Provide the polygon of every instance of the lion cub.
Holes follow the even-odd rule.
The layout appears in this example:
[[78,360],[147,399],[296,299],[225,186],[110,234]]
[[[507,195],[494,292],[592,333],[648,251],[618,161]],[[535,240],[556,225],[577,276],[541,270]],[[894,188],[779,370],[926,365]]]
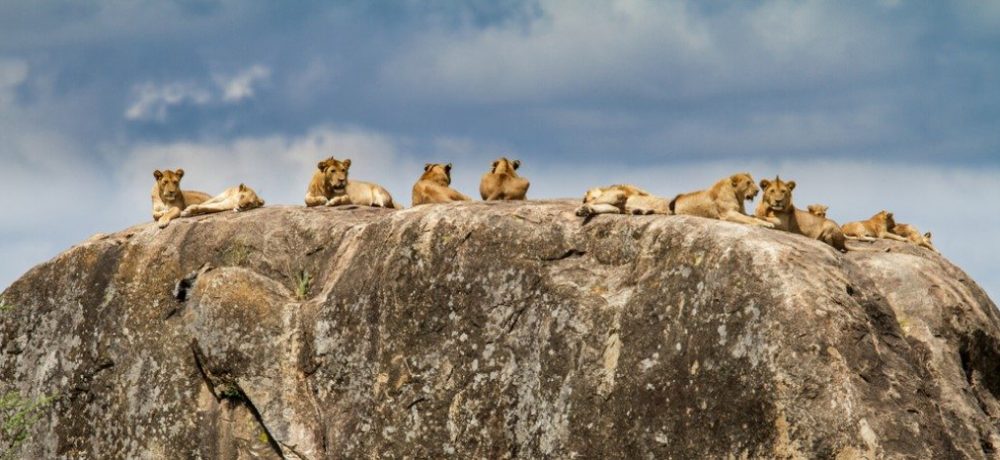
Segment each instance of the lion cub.
[[929,232],[922,234],[914,226],[907,224],[903,224],[897,223],[891,230],[892,233],[904,237],[912,243],[931,250],[935,252],[939,252],[934,246],[931,240],[932,234]]
[[583,205],[577,209],[576,215],[583,217],[588,217],[600,214],[613,213],[620,213],[641,215],[656,214],[670,214],[668,202],[664,199],[653,195],[635,186],[623,184],[619,184],[606,187],[596,187],[588,190],[583,199]]
[[420,178],[413,187],[412,194],[412,205],[415,206],[423,204],[438,203],[445,203],[459,201],[470,201],[469,197],[450,187],[452,163],[440,164],[427,163],[424,168],[424,172]]
[[491,170],[482,177],[480,185],[480,193],[483,200],[524,200],[530,184],[528,180],[519,176],[516,171],[521,164],[520,160],[508,160],[504,156],[493,162]]
[[841,252],[847,252],[844,235],[837,223],[832,220],[795,208],[792,199],[792,191],[796,185],[794,181],[785,182],[776,177],[775,181],[762,180],[760,185],[764,192],[763,199],[756,209],[755,215],[772,223],[777,229],[799,234],[825,242]]
[[843,225],[842,229],[847,238],[864,241],[874,241],[879,238],[891,239],[898,241],[908,241],[907,239],[891,232],[895,225],[893,213],[883,210],[864,221],[852,222]]
[[264,206],[265,202],[259,198],[254,190],[241,183],[239,186],[228,188],[220,194],[202,203],[189,206],[181,213],[182,218],[201,214],[215,213],[225,211],[230,209],[236,212],[246,211]]
[[391,195],[383,186],[368,182],[348,180],[349,170],[351,163],[351,159],[336,160],[333,156],[319,162],[307,189],[305,203],[307,207],[322,206],[335,206],[353,204],[353,205],[392,208],[396,207]]
[[689,215],[773,228],[774,224],[766,220],[760,219],[747,215],[744,206],[744,201],[752,201],[759,191],[750,173],[738,173],[717,182],[709,189],[677,195],[669,204],[669,209],[673,214],[682,215]]
[[814,204],[807,206],[807,211],[812,214],[819,217],[826,218],[828,209],[829,207],[825,205],[817,204]]
[[155,182],[151,191],[153,219],[158,222],[159,228],[165,228],[171,220],[181,215],[183,210],[189,205],[201,203],[211,198],[207,193],[193,191],[181,191],[179,184],[181,179],[184,175],[184,169],[177,169],[176,171],[164,170],[165,171],[155,170],[153,174]]

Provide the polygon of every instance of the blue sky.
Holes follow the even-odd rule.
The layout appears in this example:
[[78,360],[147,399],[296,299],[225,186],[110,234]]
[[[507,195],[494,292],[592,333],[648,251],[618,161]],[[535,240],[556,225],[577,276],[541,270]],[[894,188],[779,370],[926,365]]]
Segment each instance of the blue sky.
[[533,197],[578,197],[589,186],[628,181],[665,195],[703,187],[727,173],[748,170],[758,178],[778,174],[798,181],[797,204],[828,203],[831,217],[843,223],[889,208],[902,220],[934,233],[937,246],[997,298],[1000,293],[1000,239],[1000,90],[1000,2],[961,1],[783,2],[575,1],[275,2],[185,0],[174,2],[7,1],[0,3],[0,145],[3,216],[0,220],[0,285],[7,285],[27,269],[91,235],[148,220],[152,169],[184,167],[186,187],[214,192],[244,180],[272,204],[299,204],[316,160],[330,154],[354,159],[353,176],[384,183],[404,204],[424,162],[453,162],[456,186],[474,196],[479,177],[499,154],[522,159]]

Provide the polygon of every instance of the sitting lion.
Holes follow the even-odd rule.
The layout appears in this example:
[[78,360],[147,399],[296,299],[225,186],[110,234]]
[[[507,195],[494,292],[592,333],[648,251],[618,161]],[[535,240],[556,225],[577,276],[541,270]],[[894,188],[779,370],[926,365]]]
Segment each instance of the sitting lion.
[[239,186],[228,188],[220,194],[202,203],[188,206],[181,214],[182,218],[196,215],[220,212],[230,210],[237,212],[246,211],[264,206],[265,202],[259,198],[254,190],[241,183]]
[[528,180],[519,176],[516,171],[521,164],[520,160],[508,160],[504,156],[493,162],[491,171],[482,177],[480,185],[480,193],[483,200],[524,200],[530,184]]
[[866,220],[847,223],[842,226],[843,232],[847,238],[864,241],[874,241],[879,238],[892,239],[898,241],[908,241],[907,239],[891,232],[896,224],[892,213],[883,210]]
[[666,200],[652,195],[644,190],[634,186],[625,184],[618,184],[607,187],[596,187],[588,190],[583,199],[583,205],[576,210],[576,215],[583,217],[589,217],[600,214],[618,213],[642,215],[655,214],[669,214],[668,204]]
[[904,237],[912,243],[931,250],[935,252],[939,252],[934,246],[931,240],[932,234],[929,232],[922,234],[913,225],[897,223],[891,230],[892,233]]
[[764,190],[763,199],[755,211],[755,215],[774,224],[774,228],[802,235],[825,242],[841,252],[847,252],[844,235],[837,223],[832,220],[795,208],[792,199],[792,191],[796,185],[794,181],[785,182],[776,177],[775,181],[762,180],[760,185]]
[[426,163],[423,174],[413,187],[412,194],[412,202],[413,206],[424,204],[439,203],[445,203],[459,201],[470,201],[469,197],[450,187],[452,164],[440,164]]
[[807,207],[807,211],[812,214],[819,217],[826,218],[829,207],[825,205],[817,204],[813,204],[808,206]]
[[155,182],[151,191],[153,219],[158,222],[159,228],[165,228],[171,220],[181,215],[183,210],[189,205],[201,203],[211,198],[207,193],[192,191],[184,191],[180,189],[179,183],[184,174],[184,169],[177,169],[176,171],[164,170],[165,171],[155,170],[153,174]]
[[759,191],[750,173],[738,173],[717,182],[709,189],[677,195],[669,204],[669,209],[673,214],[682,215],[689,215],[754,225],[770,228],[775,225],[770,222],[747,215],[744,206],[744,201],[752,201]]
[[349,169],[351,165],[351,159],[340,160],[331,157],[319,162],[307,189],[305,200],[306,207],[350,205],[395,208],[396,206],[389,192],[382,186],[372,183],[360,181],[348,180]]

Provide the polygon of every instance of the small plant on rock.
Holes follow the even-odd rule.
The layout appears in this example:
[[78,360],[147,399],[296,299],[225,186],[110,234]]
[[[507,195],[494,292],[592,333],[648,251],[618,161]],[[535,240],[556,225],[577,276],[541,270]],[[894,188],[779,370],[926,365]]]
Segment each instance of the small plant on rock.
[[44,413],[45,409],[57,399],[56,395],[43,395],[36,399],[23,398],[18,392],[10,391],[0,397],[0,439],[3,443],[0,447],[0,460],[14,460],[17,451],[24,442],[28,439],[31,429]]

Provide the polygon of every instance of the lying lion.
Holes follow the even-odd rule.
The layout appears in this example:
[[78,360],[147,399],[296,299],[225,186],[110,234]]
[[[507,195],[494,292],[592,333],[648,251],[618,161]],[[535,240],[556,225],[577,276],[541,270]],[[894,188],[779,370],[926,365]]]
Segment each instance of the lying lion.
[[153,219],[158,222],[159,228],[165,228],[171,220],[180,216],[189,205],[201,203],[211,198],[207,193],[193,191],[181,191],[179,184],[181,179],[184,175],[184,169],[177,169],[176,171],[164,170],[165,171],[155,170],[153,174],[155,182],[151,191]]
[[182,217],[188,217],[202,214],[215,213],[230,210],[237,212],[245,211],[261,207],[265,204],[264,200],[260,199],[254,190],[241,183],[239,186],[228,188],[220,194],[202,203],[188,206],[181,214]]
[[519,176],[516,171],[521,164],[520,160],[508,160],[504,156],[493,162],[491,170],[482,177],[480,185],[480,193],[483,200],[524,200],[530,184],[528,180]]
[[439,164],[427,163],[424,168],[424,172],[420,178],[413,187],[412,194],[412,205],[415,206],[423,204],[440,203],[445,203],[459,201],[470,201],[469,197],[450,187],[452,164]]
[[794,181],[783,182],[778,176],[774,181],[762,180],[760,185],[764,190],[763,199],[755,211],[755,215],[774,224],[774,228],[802,235],[825,242],[841,252],[847,252],[844,234],[839,226],[832,220],[795,208],[792,199],[792,191],[796,185]]
[[744,206],[744,201],[752,201],[759,191],[750,173],[738,173],[717,182],[709,189],[677,195],[669,204],[669,209],[673,214],[682,215],[690,215],[760,226],[768,228],[774,227],[773,223],[747,215]]
[[588,217],[600,214],[607,214],[611,213],[644,215],[653,214],[669,214],[668,204],[665,199],[654,196],[646,191],[632,185],[622,184],[617,184],[606,187],[596,187],[588,190],[583,199],[583,205],[576,210],[576,215],[583,217]]
[[908,239],[890,232],[896,224],[892,213],[883,210],[866,220],[847,223],[842,226],[843,233],[850,239],[865,241],[874,241],[879,238],[891,239],[898,241],[908,241]]
[[360,181],[348,180],[349,170],[351,163],[351,159],[340,160],[331,157],[319,162],[307,189],[305,203],[307,207],[350,205],[395,208],[396,206],[389,192],[382,186],[372,183]]
[[892,233],[904,237],[912,243],[931,250],[935,252],[939,252],[934,246],[931,240],[932,234],[929,232],[922,234],[914,226],[907,224],[903,224],[897,223],[891,230]]

